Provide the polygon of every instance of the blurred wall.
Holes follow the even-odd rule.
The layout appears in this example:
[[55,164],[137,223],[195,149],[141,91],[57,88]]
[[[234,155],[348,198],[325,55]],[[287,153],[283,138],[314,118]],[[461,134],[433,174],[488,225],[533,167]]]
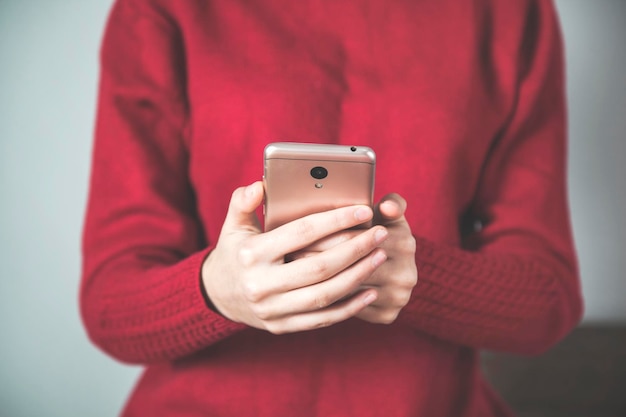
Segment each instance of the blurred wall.
[[[140,369],[118,364],[89,345],[78,317],[77,292],[80,263],[79,242],[87,185],[97,78],[97,53],[102,30],[111,0],[0,0],[0,217],[0,414],[8,416],[116,416]],[[585,321],[626,322],[626,249],[626,137],[626,2],[619,0],[561,0],[556,3],[560,9],[567,47],[571,141],[569,173],[573,223],[579,253],[586,304]]]
[[579,254],[583,291],[586,301],[585,321],[626,321],[626,0],[559,0],[556,2],[560,15],[566,46],[570,141],[569,150],[569,183],[573,228]]
[[125,367],[108,358],[90,344],[85,335],[78,314],[77,296],[80,265],[79,244],[87,188],[98,70],[97,57],[102,29],[112,0],[0,0],[0,340],[0,415],[12,417],[74,417],[83,416],[100,417],[117,415],[138,373],[138,368]]

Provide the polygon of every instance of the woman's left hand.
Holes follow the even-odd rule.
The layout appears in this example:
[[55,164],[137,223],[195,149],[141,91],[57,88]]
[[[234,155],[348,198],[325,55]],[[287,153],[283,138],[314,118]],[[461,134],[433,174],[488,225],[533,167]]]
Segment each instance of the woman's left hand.
[[[389,324],[394,322],[403,307],[408,303],[413,289],[417,282],[418,274],[415,259],[416,243],[408,223],[404,215],[407,207],[406,201],[398,194],[393,193],[385,196],[375,207],[374,223],[385,226],[388,231],[388,237],[380,246],[385,252],[387,260],[365,280],[361,288],[373,288],[377,290],[377,299],[356,315],[360,319],[373,323]],[[348,240],[359,232],[352,230],[347,230],[335,234],[317,242],[312,246],[291,255],[292,259],[308,256],[315,252],[322,251]]]
[[389,233],[388,238],[381,245],[387,256],[387,260],[364,282],[364,286],[372,287],[378,290],[378,299],[360,312],[357,317],[369,322],[389,324],[394,322],[403,307],[408,303],[413,289],[417,283],[418,275],[415,259],[416,243],[404,214],[407,206],[406,202],[399,194],[387,194],[377,205],[375,209],[375,223],[385,226]]

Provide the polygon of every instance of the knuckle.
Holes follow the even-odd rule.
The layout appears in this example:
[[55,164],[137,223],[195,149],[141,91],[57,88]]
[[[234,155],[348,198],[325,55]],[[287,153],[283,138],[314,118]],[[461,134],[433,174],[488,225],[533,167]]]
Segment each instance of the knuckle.
[[344,211],[339,212],[338,211],[334,217],[334,225],[336,229],[341,230],[346,229],[354,225],[355,221],[354,214],[352,211]]
[[354,209],[345,207],[345,208],[335,210],[331,219],[330,220],[330,224],[333,229],[338,231],[341,230],[346,230],[359,223],[355,216]]
[[416,271],[411,271],[405,273],[401,275],[400,279],[400,283],[401,287],[411,290],[416,284],[417,282],[417,275]]
[[391,324],[397,319],[399,312],[399,310],[394,309],[392,310],[388,310],[384,312],[381,316],[381,322],[384,324]]
[[280,326],[273,322],[267,322],[269,323],[265,323],[265,329],[272,334],[277,335],[285,334],[286,333],[286,329],[282,326]]
[[253,303],[256,303],[262,300],[264,296],[264,292],[256,281],[252,280],[247,280],[243,285],[243,294],[246,300]]
[[271,312],[270,311],[267,307],[262,304],[253,304],[251,308],[252,312],[254,313],[256,317],[262,321],[264,321],[269,320],[272,316]]
[[348,231],[350,232],[338,233],[336,238],[335,245],[341,244],[347,242],[355,237],[357,235],[352,231]]
[[403,296],[402,291],[393,291],[388,294],[388,299],[386,303],[385,302],[386,307],[391,308],[398,308],[402,306],[402,302]]
[[301,218],[296,224],[296,229],[295,231],[296,235],[302,238],[307,238],[314,234],[315,227],[311,220],[307,218]]
[[258,256],[254,246],[249,240],[243,243],[242,243],[238,250],[237,254],[237,258],[240,264],[245,267],[250,267],[258,261]]
[[409,291],[399,291],[395,298],[395,305],[399,308],[401,308],[408,304],[409,300],[410,300],[411,292]]
[[328,327],[332,325],[332,322],[329,320],[319,320],[315,322],[314,322],[310,329],[318,329]]
[[395,287],[393,291],[390,291],[389,296],[389,305],[399,309],[407,305],[410,300],[412,294],[412,290],[415,284],[413,283],[400,283]]
[[408,233],[401,239],[400,244],[402,249],[408,253],[414,254],[416,251],[416,242],[415,237]]
[[314,297],[314,307],[318,309],[322,309],[328,306],[332,303],[331,298],[326,294],[318,294],[318,295]]
[[325,261],[317,259],[311,259],[311,262],[309,267],[309,271],[312,275],[320,277],[325,276],[329,273],[329,265]]
[[373,245],[372,245],[367,242],[359,242],[355,245],[354,250],[354,254],[358,259],[362,258],[371,252],[373,248]]
[[332,216],[329,220],[329,224],[331,225],[333,229],[340,230],[348,228],[348,220],[347,215],[345,210],[336,210],[332,212]]
[[374,234],[368,236],[365,232],[358,238],[354,238],[350,244],[352,245],[352,255],[354,259],[360,259],[366,256],[372,252],[376,248],[376,243],[373,238],[370,237]]

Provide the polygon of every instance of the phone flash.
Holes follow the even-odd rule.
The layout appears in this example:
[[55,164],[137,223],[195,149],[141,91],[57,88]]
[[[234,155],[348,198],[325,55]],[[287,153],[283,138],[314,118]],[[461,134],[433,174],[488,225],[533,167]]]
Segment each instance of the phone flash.
[[323,185],[322,183],[315,183],[315,188],[320,189],[324,186]]

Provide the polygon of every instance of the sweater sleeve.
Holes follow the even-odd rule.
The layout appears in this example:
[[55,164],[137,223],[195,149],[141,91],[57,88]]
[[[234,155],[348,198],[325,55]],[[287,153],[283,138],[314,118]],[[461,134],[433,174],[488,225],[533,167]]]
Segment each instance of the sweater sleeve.
[[201,289],[200,272],[203,261],[209,252],[196,211],[194,193],[187,175],[188,157],[185,142],[187,118],[184,53],[181,37],[174,23],[144,2],[119,0],[115,3],[108,21],[101,52],[101,76],[89,198],[83,236],[83,266],[80,299],[82,317],[91,340],[109,354],[122,361],[140,363],[176,359],[208,346],[244,328],[218,315],[208,307]]
[[520,47],[515,105],[507,122],[490,149],[470,213],[477,229],[466,238],[464,249],[439,244],[417,237],[416,263],[419,271],[419,280],[411,299],[399,318],[420,330],[452,342],[474,347],[528,354],[535,354],[543,351],[558,341],[580,320],[582,306],[577,267],[570,229],[566,190],[566,145],[563,62],[563,53],[558,25],[554,9],[549,1],[534,2],[528,12],[523,42]]

